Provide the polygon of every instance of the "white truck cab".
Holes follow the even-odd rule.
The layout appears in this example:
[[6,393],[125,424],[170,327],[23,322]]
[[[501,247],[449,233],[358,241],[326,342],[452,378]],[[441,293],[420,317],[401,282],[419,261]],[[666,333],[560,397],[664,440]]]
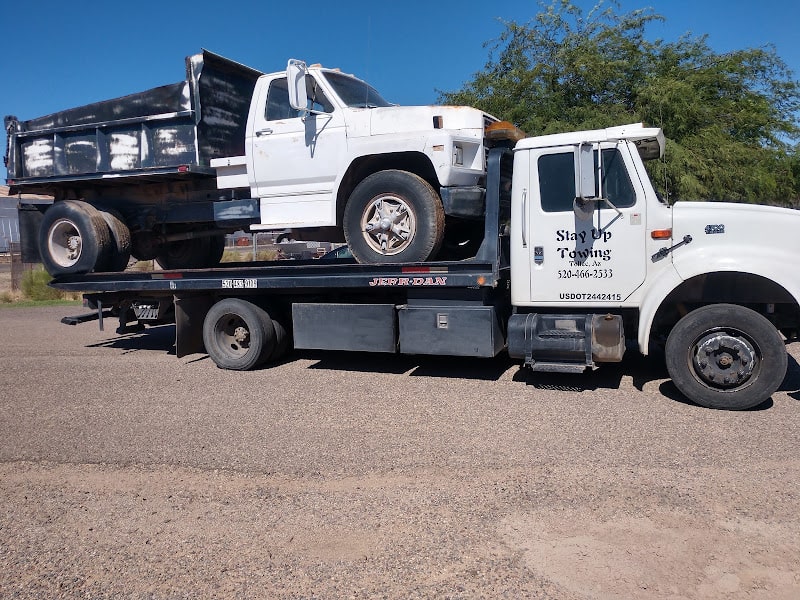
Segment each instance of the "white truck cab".
[[[636,333],[640,351],[647,356],[652,342],[664,342],[668,370],[677,387],[686,395],[707,406],[746,407],[769,396],[779,385],[786,371],[786,354],[779,331],[788,339],[796,335],[800,287],[793,265],[800,248],[800,212],[783,208],[715,202],[678,202],[669,207],[655,192],[642,161],[662,156],[665,147],[662,130],[636,125],[529,138],[516,144],[513,175],[511,251],[511,301],[516,313],[509,320],[509,353],[538,370],[564,370],[564,356],[588,353],[582,367],[597,362],[620,360],[625,350],[625,330]],[[572,334],[584,328],[592,343],[566,344]]]
[[219,189],[248,187],[250,195],[259,200],[260,222],[251,226],[251,230],[325,228],[325,239],[347,241],[355,257],[363,262],[406,262],[433,259],[442,244],[446,217],[477,223],[483,218],[487,146],[484,130],[498,119],[473,108],[433,106],[403,107],[390,104],[370,85],[356,77],[316,65],[308,67],[302,61],[290,60],[286,72],[262,75],[256,83],[246,127],[245,156],[218,158],[210,162],[217,169]]
[[[641,154],[654,159],[663,154],[664,138],[660,129],[631,125],[617,128],[526,138],[515,147],[512,216],[519,219],[512,233],[512,265],[530,265],[529,269],[514,270],[512,281],[512,302],[517,306],[563,306],[566,302],[616,305],[635,305],[638,301],[637,294],[647,277],[657,275],[670,261],[652,261],[648,258],[665,244],[649,234],[653,231],[668,231],[671,226],[671,209],[659,200],[644,169]],[[603,181],[602,190],[596,188],[596,181]]]

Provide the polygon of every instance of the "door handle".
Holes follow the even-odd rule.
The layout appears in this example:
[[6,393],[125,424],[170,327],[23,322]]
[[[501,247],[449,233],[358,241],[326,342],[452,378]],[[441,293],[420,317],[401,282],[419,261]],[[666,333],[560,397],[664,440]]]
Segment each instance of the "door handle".
[[256,131],[256,136],[259,137],[272,134],[273,130],[270,128],[267,128]]
[[526,219],[527,197],[527,189],[523,189],[522,194],[521,225],[522,243],[523,247],[527,247],[527,223]]

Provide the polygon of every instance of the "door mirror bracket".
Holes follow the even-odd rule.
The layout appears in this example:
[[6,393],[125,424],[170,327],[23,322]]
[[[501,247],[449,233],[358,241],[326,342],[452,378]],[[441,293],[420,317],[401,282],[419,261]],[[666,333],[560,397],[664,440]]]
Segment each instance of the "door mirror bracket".
[[580,221],[587,221],[591,220],[595,209],[595,199],[589,199],[576,196],[573,202],[573,211],[576,217]]

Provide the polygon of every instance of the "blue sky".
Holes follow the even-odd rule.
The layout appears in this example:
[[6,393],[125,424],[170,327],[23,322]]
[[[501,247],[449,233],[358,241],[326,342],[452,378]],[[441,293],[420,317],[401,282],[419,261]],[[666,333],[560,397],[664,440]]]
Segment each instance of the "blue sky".
[[[2,14],[3,38],[0,116],[14,114],[23,120],[181,80],[184,75],[184,57],[204,47],[265,72],[283,70],[290,56],[339,68],[369,81],[390,101],[402,104],[434,104],[438,90],[455,91],[485,64],[489,52],[483,44],[496,38],[504,28],[498,19],[526,22],[540,10],[536,0],[432,1],[409,0],[368,2],[303,0],[277,3],[267,0],[259,2],[194,0],[183,4],[145,0],[135,2],[29,0],[8,3]],[[778,53],[800,79],[800,45],[797,41],[797,25],[800,21],[800,3],[795,0],[707,0],[656,2],[622,0],[622,11],[651,6],[667,19],[665,24],[652,24],[649,37],[673,40],[685,33],[708,34],[710,46],[719,52],[774,43]],[[576,0],[577,4],[589,9],[595,1]]]

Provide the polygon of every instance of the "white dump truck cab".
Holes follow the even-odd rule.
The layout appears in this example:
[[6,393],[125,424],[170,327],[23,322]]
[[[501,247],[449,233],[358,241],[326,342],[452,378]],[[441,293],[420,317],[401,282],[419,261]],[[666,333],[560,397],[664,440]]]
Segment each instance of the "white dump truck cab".
[[486,128],[498,119],[474,108],[437,106],[402,107],[391,104],[366,82],[339,71],[290,59],[286,72],[263,75],[256,84],[246,129],[245,156],[216,159],[210,163],[218,169],[218,188],[247,188],[260,205],[260,222],[251,226],[251,230],[314,228],[304,236],[315,236],[324,227],[324,239],[347,241],[355,257],[362,262],[412,262],[436,257],[445,236],[445,217],[477,226],[454,228],[453,234],[480,241],[485,192]]

